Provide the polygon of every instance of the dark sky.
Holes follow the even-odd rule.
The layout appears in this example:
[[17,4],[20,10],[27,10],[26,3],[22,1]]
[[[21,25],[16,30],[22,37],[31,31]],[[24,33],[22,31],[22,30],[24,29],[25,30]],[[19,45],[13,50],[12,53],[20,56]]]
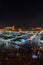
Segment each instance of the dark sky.
[[22,0],[24,1],[18,0],[20,1],[16,0],[17,1],[9,0],[1,0],[0,3],[0,27],[9,26],[14,24],[15,26],[20,27],[26,28],[34,26],[32,27],[36,26],[40,26],[38,27],[42,26],[43,28],[43,2],[34,1],[32,0],[28,1]]

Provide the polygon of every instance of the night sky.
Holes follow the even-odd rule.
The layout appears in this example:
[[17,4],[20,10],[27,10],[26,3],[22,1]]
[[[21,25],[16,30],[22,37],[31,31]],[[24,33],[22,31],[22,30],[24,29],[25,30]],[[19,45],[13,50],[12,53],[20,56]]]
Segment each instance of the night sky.
[[39,27],[42,26],[43,28],[43,2],[33,1],[32,0],[28,1],[24,0],[23,1],[19,0],[21,1],[15,0],[17,1],[9,0],[1,0],[0,3],[0,27],[9,26],[13,25],[13,24],[17,27],[27,28],[30,27],[37,27],[35,26]]

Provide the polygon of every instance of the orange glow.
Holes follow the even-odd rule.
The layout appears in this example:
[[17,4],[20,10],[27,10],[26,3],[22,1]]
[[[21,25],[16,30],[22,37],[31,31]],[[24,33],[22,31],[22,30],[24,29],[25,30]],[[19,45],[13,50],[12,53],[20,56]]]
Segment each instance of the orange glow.
[[40,29],[39,27],[38,32],[41,32],[43,29],[41,27]]
[[22,32],[22,30],[23,29],[19,28],[19,32]]
[[0,29],[0,33],[5,31],[4,30],[4,29]]
[[43,32],[43,30],[39,31],[42,32]]
[[[16,29],[14,25],[10,27],[5,27],[1,29],[0,28],[0,32],[9,31],[15,31]],[[30,30],[30,31],[35,31],[35,30],[40,33],[43,32],[43,28],[37,28],[37,29],[32,27]],[[19,28],[18,31],[20,32],[25,31],[23,29]],[[25,30],[26,32],[26,29]],[[33,30],[31,30],[31,29],[32,29]],[[27,31],[28,31],[28,30],[27,29]]]
[[15,26],[13,24],[12,29],[13,32],[15,30]]

